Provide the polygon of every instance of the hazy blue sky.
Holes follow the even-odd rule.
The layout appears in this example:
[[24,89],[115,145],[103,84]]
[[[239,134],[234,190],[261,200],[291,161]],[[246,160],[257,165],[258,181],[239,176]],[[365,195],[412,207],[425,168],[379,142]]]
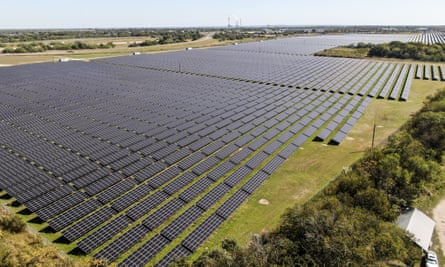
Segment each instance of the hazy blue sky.
[[24,0],[18,1],[0,0],[1,7],[0,28],[77,28],[100,27],[158,27],[181,26],[227,26],[227,18],[231,15],[233,25],[237,17],[241,19],[243,25],[277,25],[281,24],[292,25],[325,25],[329,24],[344,25],[445,25],[445,0],[374,0],[370,1],[352,0],[247,0],[206,1],[202,0],[158,0],[152,1],[132,0]]

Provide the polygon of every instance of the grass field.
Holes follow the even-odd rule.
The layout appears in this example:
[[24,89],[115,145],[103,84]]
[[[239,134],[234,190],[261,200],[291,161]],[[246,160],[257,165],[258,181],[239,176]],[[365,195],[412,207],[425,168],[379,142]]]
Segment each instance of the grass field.
[[[382,144],[388,136],[395,132],[409,119],[411,115],[422,107],[422,103],[428,95],[432,95],[437,90],[445,87],[444,83],[415,80],[413,84],[409,101],[405,102],[382,100],[374,100],[359,121],[354,127],[344,142],[339,146],[328,146],[315,142],[308,142],[290,158],[252,195],[248,199],[201,247],[194,255],[196,259],[203,251],[219,248],[222,240],[227,238],[236,240],[239,245],[245,245],[250,239],[252,234],[267,230],[271,230],[279,225],[280,218],[287,208],[302,204],[316,194],[340,174],[343,168],[347,168],[362,156],[364,151],[371,147],[372,133],[374,121],[376,126],[375,144]],[[269,206],[259,204],[259,199],[266,199],[270,202]]]

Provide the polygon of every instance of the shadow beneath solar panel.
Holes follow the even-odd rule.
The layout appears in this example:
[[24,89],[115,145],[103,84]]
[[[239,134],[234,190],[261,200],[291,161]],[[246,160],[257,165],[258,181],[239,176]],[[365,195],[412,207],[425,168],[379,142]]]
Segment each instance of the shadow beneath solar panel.
[[47,233],[56,233],[56,231],[50,226],[48,226],[43,229],[38,232]]
[[18,214],[23,215],[29,215],[33,214],[33,212],[27,208],[25,206],[25,208],[17,212]]
[[2,195],[0,195],[0,199],[7,200],[11,199],[13,197],[11,196],[7,193],[6,193]]
[[87,255],[79,248],[77,247],[68,252],[69,255],[80,256],[82,256]]
[[317,136],[315,137],[314,137],[312,141],[317,142],[322,142],[325,140]]
[[30,223],[37,224],[41,224],[45,222],[45,221],[40,218],[37,216],[33,218],[28,221]]
[[63,236],[60,237],[54,241],[55,243],[62,244],[70,244],[71,242]]
[[9,206],[14,207],[20,207],[22,204],[16,200],[15,200],[9,204]]
[[330,140],[328,143],[328,145],[333,145],[337,146],[341,143],[334,140]]

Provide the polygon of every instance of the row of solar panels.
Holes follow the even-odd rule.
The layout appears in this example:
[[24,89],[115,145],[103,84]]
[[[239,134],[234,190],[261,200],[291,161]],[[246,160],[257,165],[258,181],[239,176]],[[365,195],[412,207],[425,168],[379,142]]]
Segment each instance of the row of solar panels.
[[417,64],[416,66],[415,79],[419,79],[439,81],[445,81],[445,74],[443,70],[442,66],[432,65],[427,64],[423,65],[421,64]]

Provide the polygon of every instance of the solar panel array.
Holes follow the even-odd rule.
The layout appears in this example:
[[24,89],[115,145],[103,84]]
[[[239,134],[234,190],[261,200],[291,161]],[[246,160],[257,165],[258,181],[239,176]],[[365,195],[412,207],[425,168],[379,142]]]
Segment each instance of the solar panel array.
[[226,46],[215,48],[219,50],[242,51],[250,52],[255,54],[260,53],[287,54],[288,55],[310,55],[323,50],[345,45],[356,44],[359,42],[379,44],[380,43],[387,43],[393,41],[398,41],[405,42],[414,36],[401,34],[396,35],[388,34],[346,34],[344,35],[330,35],[308,36],[303,36],[296,38],[289,38],[273,40],[265,42],[252,42],[239,44],[231,46]]
[[445,81],[445,69],[440,65],[419,64],[415,65],[417,66],[413,66],[413,71],[415,67],[415,79],[431,80],[436,81]]
[[426,45],[443,44],[445,43],[445,33],[441,32],[422,32],[424,33],[420,33],[409,38],[409,41],[412,42],[416,42],[426,44]]
[[[90,62],[49,63],[5,68],[0,68],[0,188],[40,218],[83,253],[117,262],[121,266],[153,264],[164,267],[177,256],[190,255],[281,165],[309,139],[336,145],[341,143],[374,98],[379,97],[407,100],[410,83],[415,74],[413,65],[380,63],[356,60],[328,59],[303,56],[211,49],[194,52],[188,51],[158,55],[126,57]],[[264,75],[261,82],[235,78],[237,71],[244,76]],[[295,76],[294,86],[280,86],[274,82]],[[173,66],[179,58],[185,71],[176,71]],[[153,260],[160,254],[165,255],[158,263]],[[204,69],[213,62],[213,70]],[[279,77],[281,71],[290,72]]]
[[[365,95],[372,91],[381,92],[385,85],[371,82],[378,80],[385,80],[385,71],[391,63],[383,62],[378,63],[363,60],[306,56],[297,56],[284,54],[262,53],[253,54],[245,51],[235,51],[219,49],[208,49],[206,50],[199,50],[183,51],[165,54],[130,56],[100,60],[102,62],[126,66],[131,66],[146,69],[195,75],[260,84],[269,84],[284,87],[292,87],[352,94],[358,93]],[[398,72],[394,78],[398,81],[405,82],[406,78],[406,72]],[[390,98],[390,91],[394,85],[390,84],[386,95],[381,94],[381,98]],[[395,88],[395,92],[400,95],[399,88]],[[410,64],[402,64],[408,66]]]

